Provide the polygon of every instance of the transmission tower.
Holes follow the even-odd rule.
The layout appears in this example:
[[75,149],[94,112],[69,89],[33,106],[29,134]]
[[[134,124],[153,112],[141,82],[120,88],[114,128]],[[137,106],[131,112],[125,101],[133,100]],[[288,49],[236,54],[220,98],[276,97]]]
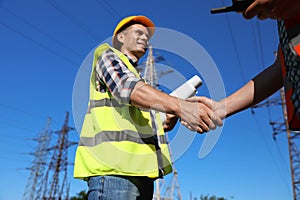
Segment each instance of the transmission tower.
[[284,118],[284,122],[286,129],[289,151],[290,162],[290,166],[292,181],[293,192],[294,200],[300,200],[300,156],[299,151],[296,144],[300,144],[299,142],[299,138],[300,132],[293,131],[289,130],[286,107],[285,101],[285,97],[283,87],[280,91],[282,103],[282,107]]
[[[48,119],[47,124],[44,131],[40,133],[37,139],[35,139],[38,143],[35,150],[32,154],[34,158],[32,166],[28,168],[31,171],[29,176],[23,197],[23,200],[69,200],[68,167],[68,148],[76,143],[68,141],[68,132],[75,129],[68,126],[69,118],[69,113],[67,112],[63,126],[61,130],[57,131],[50,131],[50,118]],[[58,134],[58,138],[54,146],[50,147],[53,133]],[[51,152],[52,156],[49,162],[49,159]]]
[[[154,195],[153,200],[172,200],[176,199],[181,200],[181,196],[180,191],[178,179],[178,173],[173,163],[173,174],[172,179],[170,184],[168,184],[163,180],[157,179],[155,183],[156,187],[156,191]],[[148,50],[148,54],[145,68],[144,73],[144,79],[148,84],[157,89],[158,85],[157,81],[159,77],[160,77],[167,74],[172,72],[174,70],[167,70],[169,71],[160,72],[158,75],[155,66],[155,61],[161,61],[165,59],[161,56],[157,58],[155,58],[154,59],[152,46],[149,46]],[[172,158],[171,150],[169,147],[170,153]]]
[[162,77],[170,73],[174,72],[174,70],[170,69],[166,69],[157,71],[155,65],[155,63],[162,62],[160,61],[165,61],[165,58],[162,56],[161,55],[153,57],[153,50],[151,44],[148,49],[148,54],[146,62],[141,65],[142,66],[137,67],[137,70],[140,71],[144,71],[143,77],[148,84],[157,89],[158,89],[158,85],[157,80]]
[[63,126],[61,130],[54,132],[58,134],[58,138],[55,146],[48,150],[54,150],[46,173],[42,200],[68,200],[69,198],[68,168],[69,163],[68,162],[68,148],[75,143],[68,141],[68,135],[69,131],[74,130],[74,128],[68,126],[69,120],[69,113],[67,112]]
[[[178,173],[176,169],[173,161],[172,160],[173,175],[170,182],[168,182],[168,183],[163,180],[156,179],[156,192],[154,195],[153,200],[182,200],[181,191],[180,193],[180,188],[178,180]],[[172,152],[170,148],[169,147],[170,155],[171,159],[173,160]],[[169,140],[166,134],[167,143],[169,144]]]
[[52,119],[48,118],[44,131],[40,133],[36,139],[33,140],[37,141],[36,150],[32,153],[31,153],[34,157],[32,164],[33,163],[31,167],[27,168],[30,172],[29,178],[26,185],[25,191],[23,195],[23,200],[37,200],[41,199],[43,181],[44,179],[44,173],[46,165],[47,160],[49,155],[49,151],[46,151],[49,147],[51,139],[52,133],[50,130],[50,126],[51,120]]
[[174,165],[173,163],[173,174],[169,183],[164,180],[156,180],[156,191],[153,197],[153,200],[182,200],[181,191],[180,193],[180,188],[178,180],[178,173]]
[[148,54],[146,64],[144,75],[144,78],[146,82],[147,83],[152,86],[152,87],[157,88],[157,78],[156,69],[154,65],[154,61],[153,52],[152,46],[149,46],[148,50]]
[[283,121],[271,121],[270,124],[272,126],[273,132],[273,138],[275,141],[277,135],[282,133],[286,133],[287,137],[290,164],[290,168],[292,183],[293,199],[296,200],[300,200],[300,153],[298,149],[300,142],[300,132],[298,131],[291,131],[289,128],[288,124],[286,107],[285,100],[284,90],[282,87],[280,90],[280,98],[276,98],[270,101],[267,101],[257,105],[253,107],[255,108],[264,106],[277,105],[281,105],[282,107],[283,117]]

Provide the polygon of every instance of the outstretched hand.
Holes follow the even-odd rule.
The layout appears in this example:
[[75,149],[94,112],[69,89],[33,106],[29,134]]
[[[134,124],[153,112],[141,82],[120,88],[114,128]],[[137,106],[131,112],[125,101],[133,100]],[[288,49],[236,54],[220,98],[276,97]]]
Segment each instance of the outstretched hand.
[[202,133],[207,132],[210,130],[214,130],[217,126],[221,126],[223,125],[222,118],[216,114],[213,110],[213,104],[209,101],[208,97],[207,99],[200,97],[193,97],[186,100],[187,104],[187,106],[182,106],[183,112],[183,113],[180,120],[182,124],[192,131],[197,131],[198,133]]
[[204,96],[195,96],[188,99],[186,100],[191,101],[201,103],[209,107],[214,113],[217,116],[221,119],[223,120],[226,116],[226,107],[224,102],[222,101],[215,101],[212,99],[208,98]]
[[244,18],[249,19],[250,19],[256,16],[260,19],[263,20],[268,18],[275,19],[286,19],[290,18],[294,16],[300,12],[300,1],[298,0],[254,0],[254,1],[243,13]]

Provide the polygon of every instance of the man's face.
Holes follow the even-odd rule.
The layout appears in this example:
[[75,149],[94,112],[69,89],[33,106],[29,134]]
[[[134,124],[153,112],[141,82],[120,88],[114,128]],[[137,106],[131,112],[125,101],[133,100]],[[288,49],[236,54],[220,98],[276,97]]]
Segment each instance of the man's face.
[[121,48],[121,51],[126,54],[128,54],[137,58],[138,59],[144,55],[148,46],[149,37],[149,33],[148,29],[144,26],[140,24],[133,24],[121,33],[119,33],[123,35],[119,36],[120,43],[121,41],[123,44]]

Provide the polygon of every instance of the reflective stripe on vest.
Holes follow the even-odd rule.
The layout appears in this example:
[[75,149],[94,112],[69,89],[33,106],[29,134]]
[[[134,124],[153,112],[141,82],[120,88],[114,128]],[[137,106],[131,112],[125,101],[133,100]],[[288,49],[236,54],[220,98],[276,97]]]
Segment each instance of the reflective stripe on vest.
[[292,48],[293,46],[294,52],[292,53],[298,54],[296,55],[300,56],[300,21],[300,13],[298,13],[298,14],[291,18],[286,20],[284,20],[288,37],[290,40]]
[[[156,144],[156,140],[154,136],[152,135],[139,134],[135,132],[131,131],[123,130],[125,131],[108,131],[96,134],[94,137],[80,137],[79,146],[85,146],[92,147],[97,145],[103,142],[116,141],[114,142],[129,141],[140,144],[149,144],[154,145]],[[159,138],[161,144],[167,144],[165,137],[160,135]]]
[[[145,176],[153,178],[159,177],[162,169],[163,174],[169,174],[172,170],[170,156],[159,114],[156,115],[159,121],[157,121],[158,127],[157,133],[153,134],[152,124],[149,110],[145,111],[133,106],[119,103],[109,92],[101,93],[96,90],[94,68],[99,57],[105,51],[109,49],[113,50],[133,73],[139,78],[139,75],[124,54],[104,43],[95,50],[94,55],[93,67],[90,80],[90,99],[87,112],[85,116],[81,132],[79,145],[77,148],[74,169],[74,178],[86,179],[90,176],[105,175]],[[158,145],[158,140],[161,143]]]
[[300,56],[300,24],[295,26],[294,26],[291,28],[287,29],[287,34],[290,39],[291,46],[292,46],[294,51],[292,52],[295,54],[299,56]]

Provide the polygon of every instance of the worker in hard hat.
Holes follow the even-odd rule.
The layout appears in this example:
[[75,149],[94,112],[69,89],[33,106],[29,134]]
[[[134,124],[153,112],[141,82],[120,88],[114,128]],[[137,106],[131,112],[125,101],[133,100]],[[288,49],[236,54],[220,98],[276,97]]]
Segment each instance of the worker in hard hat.
[[[196,102],[189,102],[166,94],[153,88],[146,84],[135,69],[139,60],[146,52],[149,42],[155,31],[155,25],[150,19],[144,16],[130,16],[120,21],[114,30],[112,42],[113,47],[105,43],[95,49],[90,84],[90,98],[88,110],[85,116],[80,136],[80,141],[77,149],[74,170],[74,177],[86,180],[89,187],[88,200],[103,199],[117,200],[152,199],[155,180],[164,176],[172,171],[171,161],[164,131],[172,129],[179,118],[185,121],[189,129],[202,133],[214,128],[218,125],[222,125],[221,119],[215,116],[209,107]],[[156,111],[167,113],[167,119],[163,125],[160,118]]]

